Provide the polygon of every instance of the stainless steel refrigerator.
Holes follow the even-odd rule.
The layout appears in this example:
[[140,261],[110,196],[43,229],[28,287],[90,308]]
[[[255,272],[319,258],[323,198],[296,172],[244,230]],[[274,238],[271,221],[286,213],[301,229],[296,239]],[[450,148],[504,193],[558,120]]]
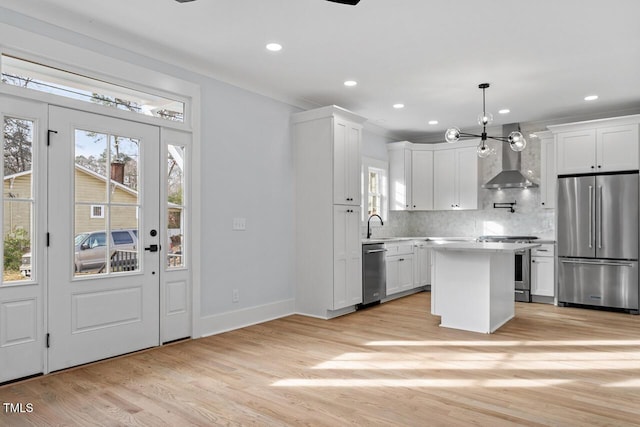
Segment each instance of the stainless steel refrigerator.
[[625,309],[637,314],[639,307],[638,259],[639,229],[639,172],[627,173],[563,177],[558,179],[557,228],[558,262],[558,301],[561,305],[574,304]]

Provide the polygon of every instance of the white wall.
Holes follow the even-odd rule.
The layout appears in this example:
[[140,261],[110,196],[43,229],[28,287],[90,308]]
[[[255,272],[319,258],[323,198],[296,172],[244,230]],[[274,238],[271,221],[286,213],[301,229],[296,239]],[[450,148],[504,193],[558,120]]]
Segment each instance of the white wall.
[[[205,164],[203,168],[203,227],[201,231],[203,260],[202,315],[214,314],[293,298],[294,252],[293,188],[294,182],[289,120],[294,108],[213,80],[203,87],[203,142],[202,154]],[[232,231],[232,220],[235,216],[246,218],[247,231]],[[239,289],[240,303],[232,303],[232,289]]]

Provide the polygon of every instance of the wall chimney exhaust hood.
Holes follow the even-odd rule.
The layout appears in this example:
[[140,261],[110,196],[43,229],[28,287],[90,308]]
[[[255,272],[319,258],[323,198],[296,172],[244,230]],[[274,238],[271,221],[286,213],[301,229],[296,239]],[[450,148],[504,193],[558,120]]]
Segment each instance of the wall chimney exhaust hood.
[[[531,181],[521,173],[521,152],[511,150],[508,143],[502,142],[502,171],[498,173],[495,177],[482,186],[482,188],[489,189],[524,188],[538,187],[538,185]],[[511,124],[503,125],[503,135],[507,136],[513,131],[519,130],[519,124]]]

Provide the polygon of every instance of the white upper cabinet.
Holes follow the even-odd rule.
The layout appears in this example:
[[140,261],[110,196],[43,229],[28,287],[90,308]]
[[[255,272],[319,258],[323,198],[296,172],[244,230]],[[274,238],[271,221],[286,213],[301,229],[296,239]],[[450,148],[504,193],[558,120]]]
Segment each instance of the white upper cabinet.
[[478,160],[476,146],[473,147],[456,149],[456,163],[457,185],[457,191],[458,197],[456,209],[478,209]]
[[412,210],[433,210],[433,151],[412,151],[411,181],[411,188],[412,192],[411,203]]
[[557,135],[557,161],[558,159],[557,170],[558,174],[568,174],[590,172],[595,171],[596,157],[596,134],[595,129],[569,132],[564,132]]
[[478,187],[478,164],[475,143],[463,145],[459,148],[452,148],[450,144],[413,144],[405,141],[389,144],[390,210],[408,210],[415,211],[465,209],[477,209]]
[[478,205],[478,160],[475,147],[464,147],[466,148],[443,149],[434,152],[434,210],[450,210],[477,209]]
[[556,200],[556,189],[557,181],[555,147],[555,140],[553,134],[550,132],[539,132],[538,135],[540,137],[541,147],[541,169],[540,192],[541,198],[540,203],[543,208],[551,209],[555,208]]
[[412,150],[403,147],[405,143],[395,143],[388,149],[389,161],[389,190],[390,194],[389,201],[389,210],[395,211],[410,210],[412,206],[411,193],[411,170]]
[[638,125],[628,125],[626,126],[620,126],[601,128],[597,129],[596,136],[596,157],[597,163],[596,167],[597,171],[605,172],[627,170],[636,170],[639,168],[638,129]]
[[556,135],[557,175],[572,174],[607,172],[639,169],[639,131],[640,115],[631,116],[552,126],[547,127]]
[[449,210],[453,209],[457,201],[456,188],[455,152],[452,148],[451,150],[444,150],[434,153],[434,209],[439,210]]
[[334,204],[342,204],[359,206],[361,201],[361,173],[360,169],[361,159],[361,133],[362,125],[338,118],[334,118],[334,139],[333,143],[334,155],[333,184],[334,182]]

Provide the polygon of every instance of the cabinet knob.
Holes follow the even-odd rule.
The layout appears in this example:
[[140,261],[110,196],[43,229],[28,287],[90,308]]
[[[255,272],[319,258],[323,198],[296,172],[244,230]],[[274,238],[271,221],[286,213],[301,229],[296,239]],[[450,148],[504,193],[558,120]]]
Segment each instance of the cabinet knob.
[[598,164],[598,168],[601,168],[603,166],[599,165]]
[[592,164],[591,167],[591,169],[594,169],[595,168]]
[[534,263],[537,261],[533,260],[530,262]]
[[545,202],[540,203],[543,205],[545,205]]
[[416,208],[416,205],[413,205],[414,208]]

